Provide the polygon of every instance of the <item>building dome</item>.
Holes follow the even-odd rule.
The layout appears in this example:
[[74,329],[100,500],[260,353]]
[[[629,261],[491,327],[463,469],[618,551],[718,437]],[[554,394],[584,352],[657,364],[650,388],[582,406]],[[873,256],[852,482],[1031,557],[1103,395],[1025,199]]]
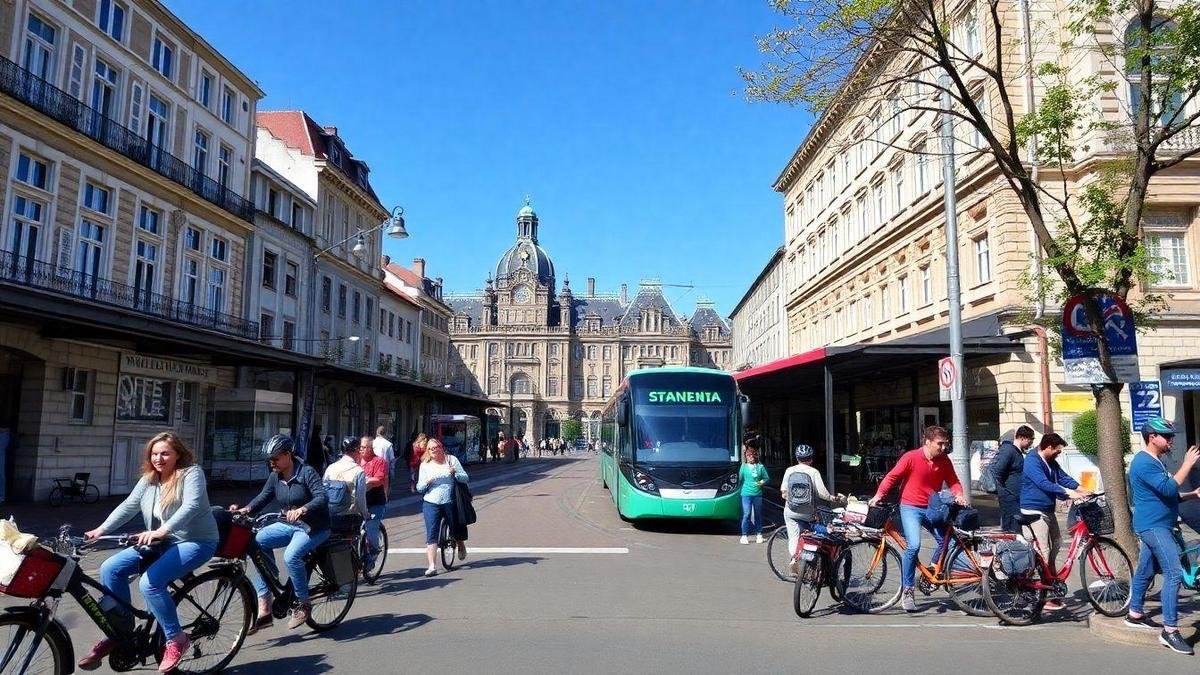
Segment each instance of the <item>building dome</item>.
[[495,275],[497,282],[506,281],[512,275],[523,269],[527,270],[536,277],[539,283],[550,285],[554,283],[555,273],[553,263],[546,251],[529,239],[521,238],[516,243],[503,253],[497,264]]

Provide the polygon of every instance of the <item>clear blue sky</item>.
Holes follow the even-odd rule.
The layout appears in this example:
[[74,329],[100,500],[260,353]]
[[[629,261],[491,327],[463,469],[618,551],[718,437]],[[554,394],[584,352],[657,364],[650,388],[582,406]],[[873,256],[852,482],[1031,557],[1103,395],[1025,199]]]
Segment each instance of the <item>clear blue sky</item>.
[[770,186],[806,132],[812,118],[799,108],[745,102],[736,68],[760,63],[755,39],[778,21],[764,1],[509,0],[436,2],[167,0],[171,9],[259,84],[267,94],[259,109],[304,109],[320,124],[337,126],[352,152],[371,166],[371,181],[385,206],[404,205],[410,239],[385,243],[385,252],[403,263],[424,256],[429,276],[443,276],[448,291],[477,290],[515,236],[515,214],[529,192],[540,219],[540,242],[578,293],[592,275],[603,292],[653,275],[666,283],[695,283],[696,290],[664,289],[678,311],[691,312],[697,295],[710,296],[727,316],[783,237],[781,198]]

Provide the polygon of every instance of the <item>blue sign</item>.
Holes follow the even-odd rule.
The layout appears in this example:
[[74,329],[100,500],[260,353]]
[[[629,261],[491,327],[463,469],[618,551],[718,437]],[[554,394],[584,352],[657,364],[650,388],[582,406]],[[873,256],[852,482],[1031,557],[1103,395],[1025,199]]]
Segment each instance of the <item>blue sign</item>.
[[1084,302],[1086,296],[1082,294],[1070,298],[1064,306],[1063,317],[1062,345],[1065,380],[1067,384],[1098,384],[1112,382],[1138,382],[1140,378],[1137,354],[1136,333],[1133,315],[1124,301],[1112,293],[1098,291],[1095,295],[1103,323],[1102,327],[1110,357],[1111,375],[1100,364],[1098,338],[1088,318]]
[[1145,422],[1152,418],[1162,416],[1161,388],[1159,381],[1143,381],[1130,383],[1130,393],[1132,412],[1132,423],[1133,431],[1140,432]]
[[1173,390],[1200,390],[1200,370],[1194,369],[1183,369],[1179,370],[1162,370],[1163,386],[1164,389]]

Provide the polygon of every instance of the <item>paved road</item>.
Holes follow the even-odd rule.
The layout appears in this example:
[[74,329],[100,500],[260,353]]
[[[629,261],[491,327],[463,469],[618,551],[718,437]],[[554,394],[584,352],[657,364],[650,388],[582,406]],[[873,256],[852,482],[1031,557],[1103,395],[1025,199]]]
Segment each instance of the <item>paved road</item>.
[[[635,528],[617,518],[590,457],[525,461],[507,475],[484,478],[476,490],[480,522],[471,530],[471,555],[460,569],[423,579],[424,554],[406,551],[423,545],[418,503],[412,498],[393,503],[387,522],[395,552],[378,587],[363,587],[347,621],[330,634],[288,633],[279,622],[273,630],[250,638],[231,668],[231,673],[410,672],[774,672],[797,667],[845,673],[915,672],[926,673],[1008,672],[1015,668],[1064,672],[1179,672],[1195,670],[1196,661],[1161,650],[1107,644],[1091,636],[1081,618],[1087,615],[1077,600],[1041,626],[1003,629],[990,620],[965,617],[935,595],[918,615],[849,616],[829,607],[810,620],[798,620],[791,608],[791,587],[770,575],[762,545],[738,546],[735,531],[726,525],[664,524]],[[95,637],[73,608],[64,614],[80,651]]]

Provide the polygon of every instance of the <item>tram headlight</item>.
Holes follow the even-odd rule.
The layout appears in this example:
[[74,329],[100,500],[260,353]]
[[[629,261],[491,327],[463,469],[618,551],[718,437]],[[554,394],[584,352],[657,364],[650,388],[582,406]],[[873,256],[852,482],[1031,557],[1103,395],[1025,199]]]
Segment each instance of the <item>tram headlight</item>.
[[725,494],[736,490],[739,486],[739,476],[738,472],[732,472],[729,476],[725,477],[718,489],[718,494]]
[[633,472],[634,484],[640,489],[647,492],[654,493],[658,493],[658,487],[654,481],[653,477],[641,471],[635,469]]

